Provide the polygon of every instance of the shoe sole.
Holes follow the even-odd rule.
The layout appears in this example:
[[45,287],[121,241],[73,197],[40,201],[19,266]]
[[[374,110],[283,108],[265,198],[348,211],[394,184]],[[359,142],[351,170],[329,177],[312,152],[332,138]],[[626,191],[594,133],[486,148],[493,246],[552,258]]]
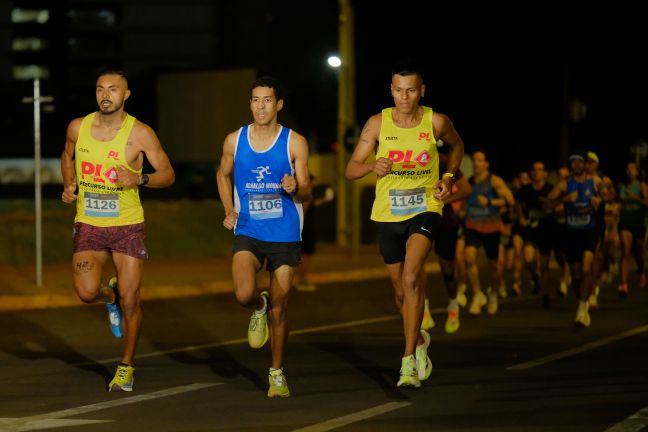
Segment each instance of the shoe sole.
[[402,388],[420,388],[421,386],[420,382],[412,381],[406,380],[408,381],[401,381],[399,380],[398,384],[397,382],[397,387]]
[[132,392],[133,388],[131,387],[120,387],[119,385],[115,384],[111,387],[110,387],[108,391],[111,392]]
[[[419,380],[420,381],[428,379],[432,371],[433,366],[431,360],[427,354],[427,350],[429,346],[431,339],[430,335],[425,331],[420,331],[420,335],[421,334],[424,341],[424,348],[422,348],[426,351],[427,365],[423,375],[423,377],[417,367],[417,372]],[[419,385],[420,387],[420,382]]]
[[428,355],[427,357],[426,355],[427,362],[426,369],[423,376],[421,376],[420,372],[417,370],[419,381],[422,381],[427,380],[430,376],[433,369],[433,366],[431,360]]

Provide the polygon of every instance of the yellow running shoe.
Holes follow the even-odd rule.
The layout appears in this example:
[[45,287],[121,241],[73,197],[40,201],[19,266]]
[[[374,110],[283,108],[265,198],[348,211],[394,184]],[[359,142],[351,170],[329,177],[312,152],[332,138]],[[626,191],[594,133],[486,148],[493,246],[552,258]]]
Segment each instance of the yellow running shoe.
[[575,320],[575,324],[585,328],[589,327],[591,323],[591,319],[588,310],[589,306],[589,302],[579,302],[579,304]]
[[467,299],[465,293],[467,287],[466,283],[459,283],[457,289],[457,295],[456,299],[459,306],[464,307],[467,305]]
[[263,311],[253,311],[250,320],[248,330],[248,340],[250,347],[257,349],[263,347],[268,339],[269,333],[267,322],[267,313],[269,306],[269,294],[266,290],[261,293],[261,297],[265,297],[266,306]]
[[406,357],[402,358],[402,362],[400,372],[400,377],[396,387],[411,387],[418,388],[421,386],[417,371],[416,362],[414,355],[411,355]]
[[287,383],[287,381],[282,368],[278,369],[270,370],[268,377],[269,385],[269,389],[267,395],[269,398],[276,397],[290,397],[290,392]]
[[508,296],[507,288],[505,283],[506,282],[502,281],[499,287],[498,293],[501,299],[506,299]]
[[132,366],[119,364],[114,377],[108,386],[108,391],[111,392],[123,392],[121,391],[129,392],[133,390],[134,376],[134,370],[135,370]]
[[445,323],[445,333],[452,334],[458,331],[460,325],[459,318],[459,309],[455,310],[448,310],[448,314],[447,319]]
[[497,313],[498,309],[498,294],[494,288],[489,287],[487,291],[488,296],[487,305],[487,310],[488,314],[493,315]]
[[429,309],[429,303],[428,299],[425,299],[425,302],[423,318],[421,324],[421,329],[425,330],[429,330],[435,326],[435,323]]
[[433,367],[430,359],[427,353],[427,349],[430,343],[430,335],[424,330],[420,330],[420,333],[424,341],[422,345],[416,347],[415,356],[416,360],[416,364],[419,382],[428,379],[431,373]]
[[485,295],[481,291],[473,296],[471,304],[469,310],[469,315],[481,315],[481,308],[486,305],[488,301]]

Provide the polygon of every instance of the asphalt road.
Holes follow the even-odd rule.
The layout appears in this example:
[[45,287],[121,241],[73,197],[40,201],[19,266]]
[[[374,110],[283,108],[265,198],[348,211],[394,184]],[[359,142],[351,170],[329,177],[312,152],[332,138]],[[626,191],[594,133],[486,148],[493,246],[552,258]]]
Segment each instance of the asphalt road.
[[269,346],[254,351],[245,343],[249,312],[237,305],[231,295],[147,302],[135,376],[135,392],[118,394],[105,392],[121,351],[120,343],[112,338],[103,306],[0,313],[0,431],[46,430],[95,432],[110,431],[394,431],[648,431],[648,290],[632,291],[629,299],[619,300],[613,287],[602,289],[600,310],[593,313],[590,329],[574,328],[575,298],[554,298],[551,311],[540,308],[540,299],[529,295],[501,302],[498,315],[469,318],[463,310],[460,332],[450,336],[443,332],[445,299],[438,276],[431,276],[430,284],[437,325],[431,332],[430,356],[435,366],[432,374],[420,389],[396,389],[402,347],[401,324],[395,312],[391,288],[386,280],[323,285],[313,293],[293,292],[289,308],[292,333],[286,355],[285,369],[292,396],[286,399],[267,399],[266,393]]

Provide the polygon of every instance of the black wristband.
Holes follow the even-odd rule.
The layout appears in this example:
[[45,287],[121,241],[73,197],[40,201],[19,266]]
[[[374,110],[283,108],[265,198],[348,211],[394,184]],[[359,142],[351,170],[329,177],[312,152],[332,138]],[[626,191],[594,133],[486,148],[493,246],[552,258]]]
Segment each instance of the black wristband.
[[149,176],[147,174],[143,174],[142,176],[141,174],[141,179],[140,186],[144,186],[144,185],[148,184],[149,180]]

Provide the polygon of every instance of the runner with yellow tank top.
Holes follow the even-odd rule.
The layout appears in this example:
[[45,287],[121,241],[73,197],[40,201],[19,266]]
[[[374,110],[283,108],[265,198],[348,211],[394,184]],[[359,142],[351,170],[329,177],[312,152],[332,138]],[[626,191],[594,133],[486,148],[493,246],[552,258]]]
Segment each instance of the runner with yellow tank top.
[[[420,381],[428,378],[431,372],[432,364],[427,354],[430,337],[426,331],[420,329],[423,316],[426,282],[424,265],[433,243],[441,218],[443,201],[451,192],[452,183],[463,156],[463,142],[448,117],[418,104],[425,91],[422,68],[406,60],[392,68],[391,92],[395,105],[371,117],[364,126],[353,154],[346,168],[347,179],[355,180],[372,173],[377,174],[376,194],[371,217],[377,224],[380,249],[394,288],[397,306],[403,318],[405,344],[398,387],[420,387]],[[436,139],[442,139],[450,148],[446,172],[440,176]],[[375,152],[375,161],[366,160]]]
[[[76,293],[84,303],[103,302],[108,306],[111,329],[115,337],[124,339],[124,350],[114,378],[108,385],[108,391],[133,391],[133,362],[142,316],[139,294],[144,260],[149,257],[144,242],[145,235],[143,210],[139,198],[139,186],[158,188],[170,186],[174,180],[174,171],[154,131],[124,111],[124,102],[130,95],[126,75],[123,71],[107,70],[100,73],[96,81],[95,94],[99,111],[74,120],[68,126],[65,148],[60,159],[64,186],[61,200],[66,203],[77,203],[74,232],[73,277]],[[109,258],[113,260],[117,273],[105,286],[101,280],[104,266]],[[145,156],[155,171],[149,174],[141,174]]]
[[137,224],[144,222],[144,216],[139,197],[139,187],[125,187],[117,182],[117,169],[120,165],[139,176],[142,169],[135,170],[129,167],[125,160],[126,144],[136,120],[133,116],[127,115],[115,138],[107,142],[103,142],[94,138],[91,132],[92,124],[97,113],[92,113],[83,118],[79,130],[79,134],[75,151],[75,169],[77,174],[79,194],[77,201],[77,210],[75,221],[99,227],[119,226]]
[[[402,128],[395,125],[392,116],[393,108],[387,108],[382,111],[378,152],[375,158],[386,158],[392,160],[392,168],[389,174],[378,179],[376,185],[376,198],[372,207],[371,219],[378,222],[400,222],[408,219],[417,214],[424,212],[441,213],[443,202],[434,196],[434,186],[438,179],[439,174],[438,170],[439,166],[436,144],[432,131],[432,120],[433,112],[431,108],[421,107],[423,111],[421,121],[417,127],[409,128]],[[405,142],[407,147],[402,146]]]

